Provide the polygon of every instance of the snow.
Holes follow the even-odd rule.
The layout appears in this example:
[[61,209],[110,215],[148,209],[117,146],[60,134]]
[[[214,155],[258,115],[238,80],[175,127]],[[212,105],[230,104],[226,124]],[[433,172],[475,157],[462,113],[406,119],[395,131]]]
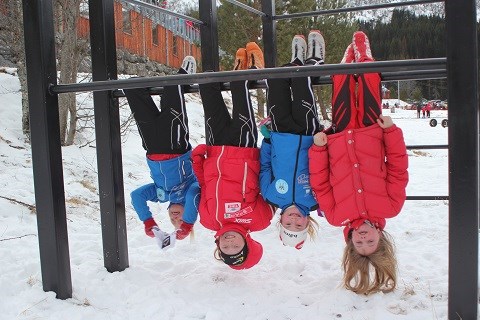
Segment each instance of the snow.
[[[447,319],[448,278],[448,201],[407,201],[399,216],[388,221],[387,229],[395,238],[399,263],[398,288],[394,293],[359,296],[340,287],[342,275],[340,263],[344,244],[341,229],[330,226],[323,218],[315,217],[320,225],[319,235],[314,242],[308,241],[301,250],[283,246],[278,238],[277,216],[267,229],[252,235],[264,245],[264,256],[258,265],[248,270],[236,271],[213,259],[214,243],[213,233],[196,223],[194,240],[177,241],[176,246],[166,251],[160,251],[154,239],[145,236],[142,225],[130,204],[129,193],[142,184],[151,182],[138,134],[133,128],[122,140],[122,151],[128,239],[129,266],[125,271],[110,273],[104,268],[96,166],[96,148],[82,146],[90,137],[85,133],[80,134],[75,145],[62,148],[73,295],[72,299],[60,300],[55,298],[55,292],[43,292],[37,233],[36,216],[27,205],[35,205],[31,151],[21,131],[21,100],[18,78],[12,74],[0,74],[0,162],[0,271],[0,319],[202,319],[209,320],[232,319],[405,319],[413,320]],[[410,179],[407,195],[448,195],[448,167],[447,150],[409,150]],[[447,130],[441,126],[430,127],[427,119],[416,119],[416,111],[397,109],[395,113],[384,109],[404,131],[407,145],[447,144]],[[193,146],[204,141],[202,108],[197,94],[186,94]],[[165,214],[166,205],[151,204],[155,218],[166,232],[174,231]],[[446,111],[432,110],[432,118],[446,118]],[[83,94],[78,100],[91,104],[91,95]],[[126,107],[121,113],[128,114]]]

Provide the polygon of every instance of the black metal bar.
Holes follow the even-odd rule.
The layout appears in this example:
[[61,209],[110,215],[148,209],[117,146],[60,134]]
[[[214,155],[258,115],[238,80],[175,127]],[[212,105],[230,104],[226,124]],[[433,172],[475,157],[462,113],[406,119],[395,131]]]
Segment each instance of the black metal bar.
[[166,76],[145,78],[135,78],[118,80],[98,81],[87,83],[52,85],[50,91],[56,94],[70,92],[92,91],[111,90],[123,88],[158,87],[169,85],[186,85],[194,83],[227,82],[239,80],[256,80],[278,78],[289,78],[305,76],[322,76],[336,74],[345,74],[375,72],[382,72],[397,71],[412,72],[412,74],[419,74],[426,71],[437,70],[441,71],[445,70],[446,58],[433,58],[431,59],[399,60],[393,61],[380,61],[365,63],[333,64],[318,66],[285,67],[261,69],[255,69],[235,71],[208,72],[193,74],[183,74]]
[[258,15],[264,17],[265,15],[265,13],[249,6],[245,4],[235,0],[224,0],[226,1],[237,6],[242,8],[250,12]]
[[371,10],[376,9],[380,9],[392,7],[396,7],[417,5],[430,3],[445,2],[445,0],[419,0],[417,1],[410,1],[402,2],[386,3],[374,5],[370,5],[354,7],[333,9],[299,13],[289,14],[274,16],[272,20],[282,20],[296,18],[316,16],[326,15],[330,15],[342,13]]
[[[429,71],[397,72],[390,72],[382,73],[382,78],[384,81],[399,80],[406,80],[404,79],[413,80],[440,79],[446,78],[446,70],[427,70]],[[320,77],[315,77],[312,81],[313,86],[333,84],[330,76],[322,76]],[[265,80],[257,80],[249,84],[249,89],[265,89],[267,88]],[[197,84],[191,85],[184,85],[184,93],[194,93],[199,92],[199,88]],[[163,94],[163,87],[150,87],[150,94]],[[114,97],[124,97],[123,91],[116,89],[112,92]],[[222,84],[221,89],[225,91],[230,90],[230,82],[226,82]]]
[[479,129],[478,64],[478,51],[476,5],[476,0],[449,0],[445,4],[447,69],[448,84],[449,120],[448,127],[449,147],[449,188],[450,192],[449,215],[449,272],[448,319],[478,319],[478,265],[479,171],[478,139]]
[[219,71],[219,58],[218,35],[217,10],[216,0],[203,0],[199,2],[199,15],[204,24],[200,26],[201,45],[202,63],[202,67],[203,71]]
[[429,149],[448,149],[448,145],[409,145],[411,146],[407,146],[407,150],[412,150]]
[[[128,267],[128,252],[126,226],[124,189],[120,129],[120,120],[118,102],[108,90],[101,92],[94,92],[94,107],[99,190],[104,260],[104,265],[109,272],[121,271]],[[114,0],[89,0],[89,12],[92,66],[92,77],[94,81],[109,80],[117,79],[116,51],[114,17]]]
[[122,0],[123,2],[130,3],[130,4],[157,11],[173,16],[187,20],[192,22],[198,25],[202,25],[205,23],[204,22],[194,18],[178,13],[163,8],[152,4],[137,0]]
[[57,79],[52,0],[23,0],[23,17],[30,121],[32,158],[39,246],[43,291],[54,291],[58,299],[67,299],[72,297],[72,287],[65,202],[58,106],[58,96],[50,95],[48,89],[49,84],[55,84]]
[[265,67],[272,68],[276,66],[276,61],[277,57],[276,55],[277,51],[276,40],[276,22],[272,19],[275,14],[275,0],[262,0],[262,9],[265,14],[262,18],[263,29],[263,43],[264,51]]
[[406,200],[449,200],[449,196],[408,196],[407,195]]

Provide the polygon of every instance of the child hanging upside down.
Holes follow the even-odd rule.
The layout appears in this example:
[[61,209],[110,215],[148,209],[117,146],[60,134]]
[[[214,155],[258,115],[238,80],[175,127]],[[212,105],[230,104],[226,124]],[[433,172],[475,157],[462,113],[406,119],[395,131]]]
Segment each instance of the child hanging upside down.
[[[308,235],[312,238],[316,235],[318,224],[310,215],[310,211],[316,210],[318,205],[311,191],[309,176],[308,151],[313,142],[313,135],[323,130],[323,126],[319,123],[316,103],[310,77],[298,77],[289,79],[267,79],[270,126],[270,130],[265,130],[264,125],[261,130],[265,137],[261,147],[261,167],[260,182],[262,195],[267,201],[280,209],[280,238],[285,245],[301,249]],[[312,30],[308,37],[308,55],[307,44],[303,35],[296,35],[292,42],[292,60],[286,66],[320,65],[324,63],[325,53],[325,44],[322,34],[317,30]]]
[[[368,294],[380,291],[389,292],[395,289],[397,283],[396,262],[393,240],[385,230],[386,219],[394,217],[400,212],[406,198],[405,188],[408,182],[408,159],[402,130],[395,125],[390,117],[381,115],[381,80],[379,73],[333,75],[332,126],[326,133],[321,132],[314,135],[314,143],[309,152],[309,162],[312,187],[318,202],[328,222],[335,226],[343,226],[346,245],[343,256],[344,286],[348,289],[360,294]],[[367,36],[362,32],[354,32],[353,43],[347,47],[342,63],[373,61]],[[372,280],[369,269],[371,265],[375,272]]]
[[[257,145],[258,136],[253,109],[248,90],[248,81],[236,81],[231,83],[233,106],[231,117],[222,96],[220,83],[199,84],[205,117],[206,144],[199,145],[192,151],[193,167],[201,188],[201,195],[199,211],[201,224],[208,229],[216,231],[215,238],[216,248],[214,256],[235,270],[251,268],[259,262],[263,253],[262,245],[251,238],[250,232],[262,230],[269,226],[274,213],[274,208],[263,200],[260,194],[258,179],[260,169],[259,152]],[[238,49],[236,57],[235,70],[241,70],[249,68],[263,68],[263,54],[256,43],[250,42],[246,47]]]
[[[189,134],[188,121],[182,85],[176,86],[165,86],[160,102],[161,110],[158,109],[146,88],[123,90],[135,119],[142,140],[142,144],[146,152],[146,159],[153,182],[140,187],[131,192],[132,204],[140,219],[144,224],[146,236],[155,237],[152,229],[158,226],[147,204],[148,201],[164,203],[169,202],[168,212],[172,225],[177,229],[176,238],[180,240],[188,237],[198,216],[199,186],[192,169],[191,160],[191,146],[189,142]],[[182,74],[196,73],[196,60],[191,56],[186,56],[178,73]]]

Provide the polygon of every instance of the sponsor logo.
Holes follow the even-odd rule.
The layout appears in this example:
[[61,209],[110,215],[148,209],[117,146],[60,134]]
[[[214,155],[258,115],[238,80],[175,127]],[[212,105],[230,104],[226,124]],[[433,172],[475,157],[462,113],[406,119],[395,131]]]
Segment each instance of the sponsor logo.
[[247,207],[242,209],[236,212],[232,213],[224,213],[224,217],[225,219],[234,218],[240,217],[252,212],[253,211],[251,207],[249,206]]
[[233,213],[239,211],[241,207],[241,203],[239,202],[235,202],[231,203],[225,203],[225,213]]
[[275,182],[275,187],[278,193],[282,194],[286,194],[288,192],[289,186],[288,188],[288,184],[285,180],[281,179],[280,179]]
[[297,183],[300,184],[308,184],[309,182],[309,176],[306,174],[302,174],[297,177]]
[[163,189],[159,188],[156,189],[157,193],[157,197],[160,201],[164,201],[166,200],[165,191]]
[[238,219],[239,218],[235,219],[236,224],[237,223],[249,224],[253,221],[252,220],[251,218],[247,219],[240,219],[242,218]]
[[299,235],[290,233],[286,230],[282,231],[284,232],[284,234],[291,238],[297,238],[297,236]]

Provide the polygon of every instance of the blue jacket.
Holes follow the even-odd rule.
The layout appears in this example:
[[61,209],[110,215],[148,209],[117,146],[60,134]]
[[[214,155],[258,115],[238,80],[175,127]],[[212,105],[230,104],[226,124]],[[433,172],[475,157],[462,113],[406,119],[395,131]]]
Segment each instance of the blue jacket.
[[132,204],[142,222],[152,217],[152,214],[147,204],[147,201],[164,203],[167,202],[184,205],[183,221],[192,224],[196,221],[198,214],[198,207],[200,196],[200,188],[192,169],[191,156],[191,151],[188,152],[176,158],[162,161],[153,161],[147,158],[147,163],[150,169],[151,176],[154,182],[138,188],[131,193]]
[[260,158],[261,163],[260,178],[260,186],[262,195],[266,201],[281,209],[282,211],[291,205],[297,206],[304,216],[309,215],[309,212],[317,209],[318,205],[312,193],[309,177],[308,151],[313,142],[313,136],[308,136],[286,133],[272,132],[270,134],[270,139],[264,139],[262,143]]

